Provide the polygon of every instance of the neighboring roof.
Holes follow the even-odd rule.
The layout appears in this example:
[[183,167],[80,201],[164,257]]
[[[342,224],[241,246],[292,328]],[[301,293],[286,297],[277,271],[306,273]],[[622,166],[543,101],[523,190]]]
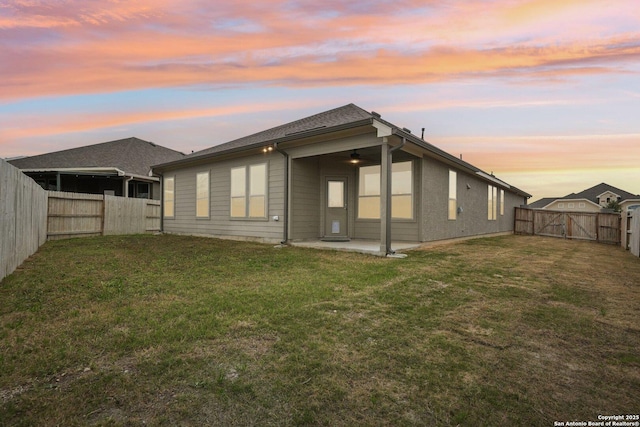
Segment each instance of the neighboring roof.
[[627,199],[636,199],[640,198],[640,195],[635,195],[626,191],[620,189],[605,183],[602,183],[595,186],[582,191],[578,193],[572,193],[562,198],[563,199],[578,199],[582,198],[598,203],[598,197],[604,193],[608,191],[614,193],[621,197],[620,201],[623,201]]
[[21,158],[7,161],[12,165],[23,170],[46,170],[94,168],[117,168],[128,174],[132,174],[140,176],[148,176],[152,165],[162,163],[174,161],[186,157],[183,153],[136,138],[132,137],[124,139],[112,141],[28,157]]
[[410,133],[407,129],[401,128],[383,119],[375,112],[369,112],[351,103],[344,106],[333,109],[263,131],[187,155],[183,159],[155,165],[154,168],[162,169],[168,166],[175,166],[220,155],[255,148],[263,145],[283,142],[300,138],[369,125],[373,125],[374,120],[384,124],[391,128],[394,134],[405,138],[409,141],[428,150],[433,153],[465,168],[481,176],[485,179],[502,185],[526,197],[530,197],[531,195],[502,181],[455,156],[453,156],[418,137]]
[[599,203],[598,197],[607,192],[611,192],[621,197],[620,202],[627,200],[636,200],[640,199],[640,195],[635,195],[605,183],[602,183],[577,193],[571,193],[563,197],[549,197],[541,199],[529,204],[528,207],[535,209],[541,209],[556,201],[565,200],[586,200],[598,205]]
[[545,207],[556,200],[557,200],[562,198],[543,198],[527,205],[527,207],[534,209],[541,209]]

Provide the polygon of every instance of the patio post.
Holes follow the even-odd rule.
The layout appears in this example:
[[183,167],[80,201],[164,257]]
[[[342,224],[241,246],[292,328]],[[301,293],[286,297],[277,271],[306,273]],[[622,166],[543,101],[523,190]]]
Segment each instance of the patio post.
[[391,166],[390,151],[387,137],[383,137],[383,141],[381,145],[381,162],[380,185],[380,251],[381,255],[388,255],[391,251]]

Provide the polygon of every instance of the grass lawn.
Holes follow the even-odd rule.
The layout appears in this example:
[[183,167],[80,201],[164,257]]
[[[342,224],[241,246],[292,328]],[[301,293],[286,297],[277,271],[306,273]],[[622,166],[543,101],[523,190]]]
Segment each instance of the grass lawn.
[[597,416],[640,413],[640,260],[618,247],[537,237],[510,236],[474,240],[413,251],[404,259],[387,259],[363,255],[189,237],[140,235],[51,241],[0,284],[0,426],[43,425],[318,425],[553,426],[555,421],[597,421]]

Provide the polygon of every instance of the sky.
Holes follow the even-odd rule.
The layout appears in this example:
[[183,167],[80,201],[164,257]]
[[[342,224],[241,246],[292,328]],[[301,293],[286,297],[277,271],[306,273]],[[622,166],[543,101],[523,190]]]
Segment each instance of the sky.
[[533,195],[530,201],[578,192],[602,182],[640,195],[640,6],[637,0],[486,0],[482,1],[352,0],[216,0],[0,0],[0,158],[33,155],[135,136],[188,154],[316,113],[351,103],[381,114],[383,118],[420,136],[425,127],[425,140]]

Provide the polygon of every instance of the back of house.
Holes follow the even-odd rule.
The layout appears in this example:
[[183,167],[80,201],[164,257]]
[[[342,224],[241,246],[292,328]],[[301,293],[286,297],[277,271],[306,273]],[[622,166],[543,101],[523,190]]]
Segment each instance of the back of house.
[[163,194],[163,231],[168,232],[273,242],[363,239],[380,241],[380,253],[389,253],[391,241],[422,242],[513,231],[514,207],[525,205],[530,195],[413,135],[410,131],[389,123],[378,114],[350,104],[191,154],[182,159],[155,166],[153,172],[162,176]]

